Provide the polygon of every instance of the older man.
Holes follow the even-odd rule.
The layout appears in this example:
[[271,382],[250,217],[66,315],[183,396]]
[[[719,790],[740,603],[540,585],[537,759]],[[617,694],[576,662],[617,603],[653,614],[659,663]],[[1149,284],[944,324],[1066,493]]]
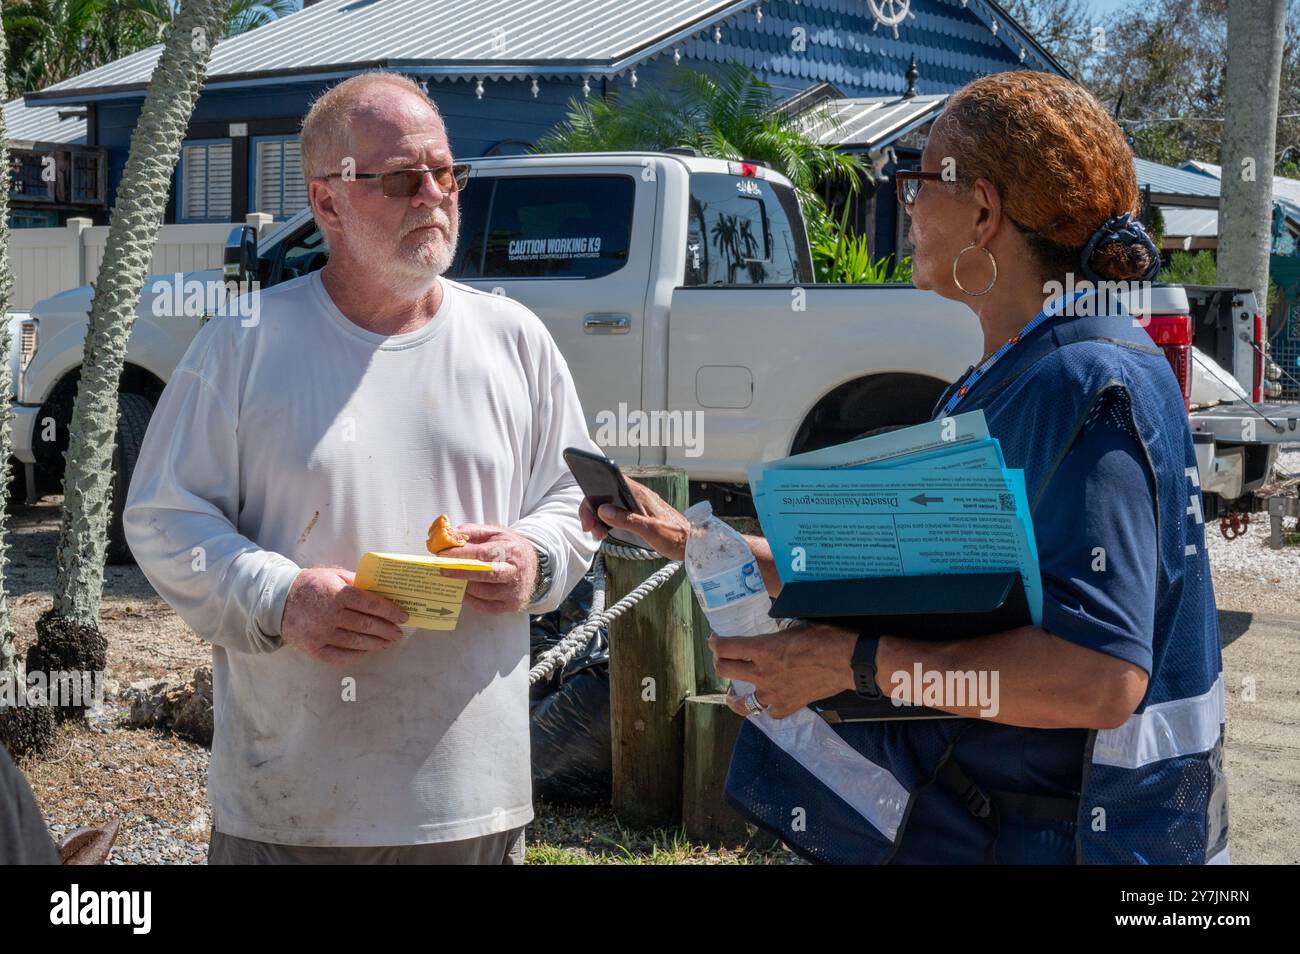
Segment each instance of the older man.
[[[197,633],[214,644],[215,737],[208,785],[215,813],[210,862],[522,862],[523,826],[532,819],[527,698],[528,615],[553,609],[580,578],[595,552],[576,515],[582,496],[560,456],[565,446],[592,447],[567,364],[537,317],[517,303],[442,279],[457,245],[459,187],[446,133],[436,107],[415,83],[394,74],[369,72],[334,86],[314,104],[303,123],[302,147],[313,212],[331,250],[326,268],[262,292],[257,325],[218,319],[202,328],[163,394],[142,448],[124,515],[127,538],[148,580]],[[354,587],[352,570],[365,550],[419,554],[431,519],[444,512],[470,534],[470,545],[450,552],[494,563],[492,575],[469,583],[458,627],[452,632],[400,629],[407,616],[396,604]]]

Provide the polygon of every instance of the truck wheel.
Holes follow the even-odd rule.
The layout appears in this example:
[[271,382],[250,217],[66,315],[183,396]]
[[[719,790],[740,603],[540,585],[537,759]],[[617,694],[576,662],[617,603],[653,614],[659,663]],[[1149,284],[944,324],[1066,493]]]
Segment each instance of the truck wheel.
[[112,461],[113,472],[111,488],[111,503],[106,558],[109,565],[122,565],[134,562],[123,528],[123,515],[131,479],[153,409],[152,404],[143,396],[136,394],[120,394],[118,398],[119,410],[116,446]]
[[946,385],[938,379],[909,374],[889,373],[849,382],[826,395],[803,420],[789,452],[795,454],[844,443],[861,437],[927,421],[933,407]]

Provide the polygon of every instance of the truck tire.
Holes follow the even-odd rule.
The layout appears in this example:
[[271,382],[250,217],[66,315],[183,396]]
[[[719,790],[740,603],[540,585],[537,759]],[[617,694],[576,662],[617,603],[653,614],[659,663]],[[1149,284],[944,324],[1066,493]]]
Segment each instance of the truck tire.
[[802,422],[790,449],[792,455],[839,444],[877,433],[928,421],[933,406],[947,385],[941,380],[912,374],[888,373],[849,382],[826,395]]
[[106,559],[109,565],[122,565],[134,562],[124,531],[123,520],[127,494],[146,430],[153,411],[153,405],[144,396],[127,393],[118,396],[119,414],[116,445],[112,461],[113,472],[111,488],[111,500]]

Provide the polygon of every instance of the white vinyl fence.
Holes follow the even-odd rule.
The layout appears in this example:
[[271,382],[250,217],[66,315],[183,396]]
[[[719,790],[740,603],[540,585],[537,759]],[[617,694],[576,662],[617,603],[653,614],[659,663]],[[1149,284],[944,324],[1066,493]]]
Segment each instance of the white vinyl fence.
[[[25,311],[37,302],[58,293],[84,285],[94,280],[100,267],[109,230],[109,226],[93,226],[88,218],[72,218],[61,228],[11,229],[9,233],[9,255],[15,282],[9,307],[15,311]],[[150,274],[166,274],[221,267],[227,238],[232,228],[241,223],[215,223],[195,225],[163,225],[155,245]],[[272,216],[262,213],[251,213],[244,222],[262,231],[272,223]]]

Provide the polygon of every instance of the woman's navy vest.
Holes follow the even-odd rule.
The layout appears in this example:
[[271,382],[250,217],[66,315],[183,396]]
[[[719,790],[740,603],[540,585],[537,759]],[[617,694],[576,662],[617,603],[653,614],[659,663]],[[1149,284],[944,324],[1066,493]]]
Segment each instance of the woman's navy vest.
[[[1074,826],[1074,859],[1080,863],[1198,864],[1227,862],[1227,797],[1222,765],[1224,694],[1217,617],[1206,550],[1197,467],[1183,398],[1164,356],[1136,320],[1126,315],[1084,316],[1073,314],[1050,319],[1028,334],[966,396],[955,411],[983,409],[991,436],[998,438],[1008,467],[1022,469],[1032,509],[1038,520],[1057,507],[1077,512],[1077,502],[1045,498],[1044,490],[1083,426],[1104,401],[1120,397],[1147,457],[1156,488],[1158,561],[1152,664],[1146,695],[1135,713],[1119,728],[1086,732],[1082,780]],[[742,725],[726,782],[727,802],[810,860],[837,863],[881,863],[907,860],[908,824],[919,794],[957,810],[973,809],[946,775],[958,737],[980,719],[908,720],[829,725],[807,707],[781,721],[759,713]],[[988,855],[955,835],[923,855],[953,862],[988,860]],[[931,820],[938,815],[928,809],[917,814],[931,818],[912,837],[943,840]],[[950,388],[937,403],[941,409],[954,390]]]

